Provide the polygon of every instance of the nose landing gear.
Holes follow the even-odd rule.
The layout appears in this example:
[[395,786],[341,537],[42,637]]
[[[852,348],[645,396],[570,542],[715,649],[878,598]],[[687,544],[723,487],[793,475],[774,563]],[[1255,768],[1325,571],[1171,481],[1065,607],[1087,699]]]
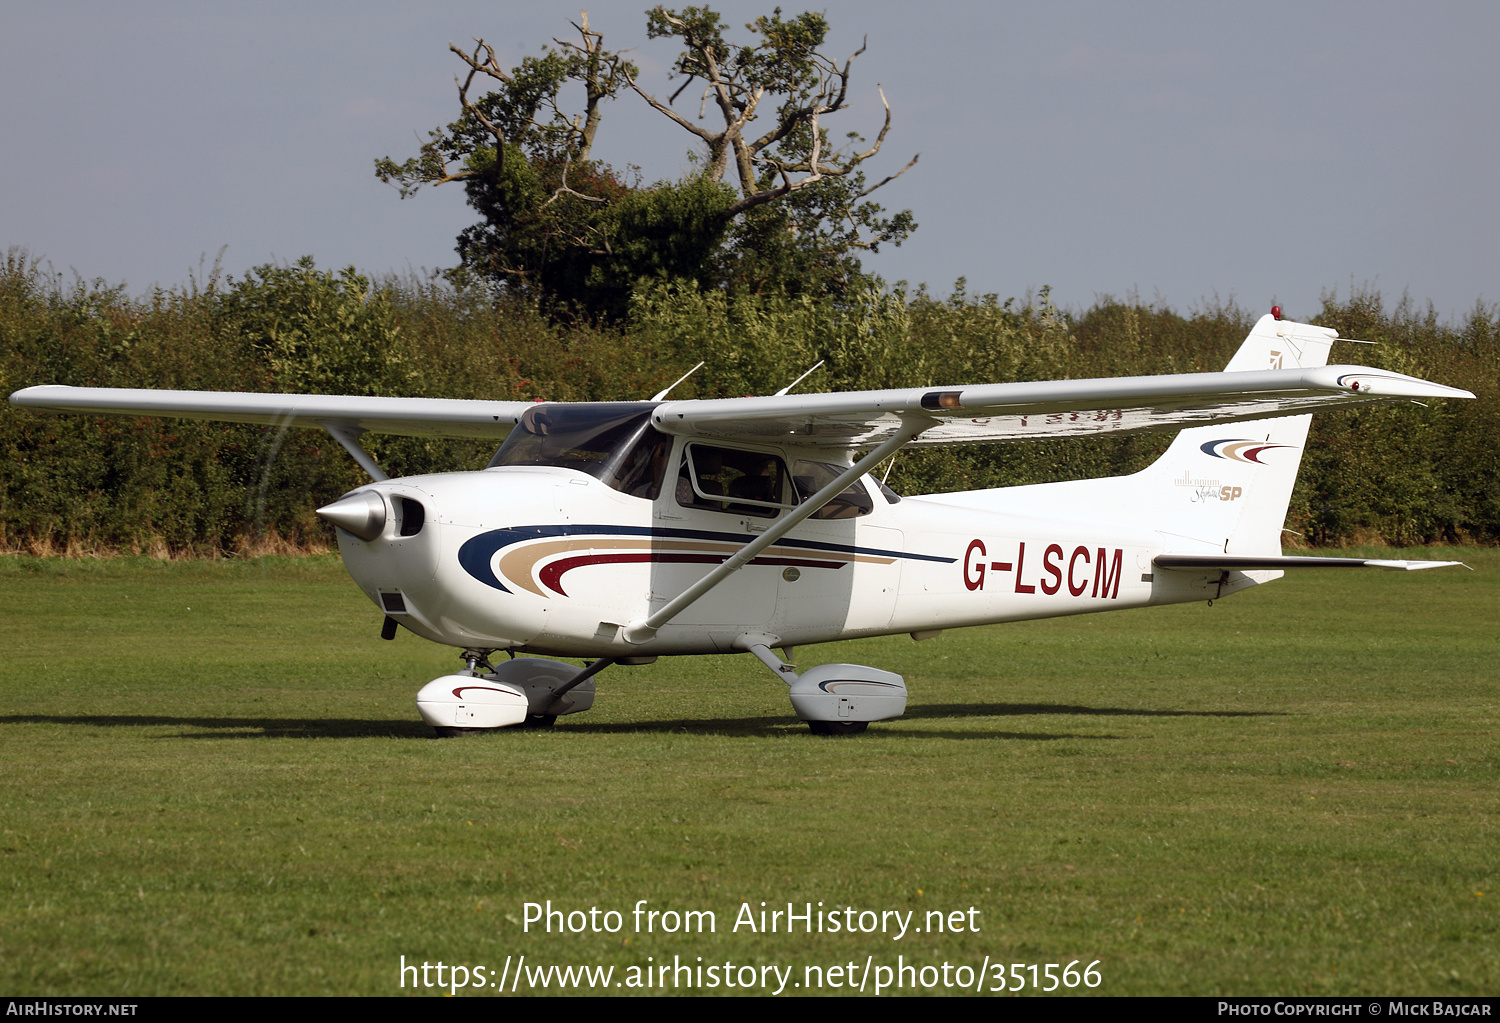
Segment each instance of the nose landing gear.
[[463,651],[466,669],[431,681],[417,695],[417,707],[424,721],[432,725],[439,737],[461,736],[506,727],[549,728],[559,716],[591,709],[595,693],[592,676],[613,661],[607,658],[596,661],[582,669],[561,662],[537,658],[514,658],[495,667],[488,660],[494,649],[471,649]]

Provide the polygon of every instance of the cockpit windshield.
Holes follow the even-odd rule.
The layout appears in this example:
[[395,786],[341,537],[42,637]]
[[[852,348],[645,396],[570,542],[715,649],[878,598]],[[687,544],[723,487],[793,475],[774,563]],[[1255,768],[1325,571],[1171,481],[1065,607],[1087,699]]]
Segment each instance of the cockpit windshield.
[[649,421],[653,403],[625,402],[576,405],[539,404],[526,412],[486,467],[545,466],[575,469],[601,480],[618,491],[652,500],[659,495],[671,446],[671,438],[654,429]]

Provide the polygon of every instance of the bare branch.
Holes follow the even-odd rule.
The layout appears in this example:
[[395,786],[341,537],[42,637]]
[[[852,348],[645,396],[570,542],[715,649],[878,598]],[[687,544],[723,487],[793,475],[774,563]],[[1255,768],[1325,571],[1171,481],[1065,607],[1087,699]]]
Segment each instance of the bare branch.
[[441,177],[425,182],[434,186],[455,181],[467,180],[479,176],[479,172],[471,170],[465,170],[451,173],[445,172]]
[[732,218],[751,209],[781,198],[795,189],[789,180],[785,185],[772,189],[763,190],[743,198],[730,206],[725,213],[727,217]]
[[631,88],[655,109],[664,114],[684,128],[707,142],[712,142],[717,136],[687,120],[640,88],[632,76],[627,76],[627,82]]
[[824,105],[820,102],[828,97],[826,88],[820,88],[820,92],[813,105],[786,112],[774,127],[750,145],[752,152],[758,153],[776,144],[787,136],[799,125],[813,114],[815,107],[822,106],[821,113],[830,113],[846,108],[847,87],[853,61],[865,52],[867,45],[867,35],[860,48],[847,58],[841,71],[835,64],[817,55],[829,72],[829,77],[836,77],[839,82],[838,94],[831,103]]
[[[602,33],[592,31],[589,24],[587,11],[580,11],[580,22],[570,22],[584,39],[584,48],[591,54],[595,53],[602,42]],[[553,40],[564,46],[574,45],[558,40]]]
[[819,159],[821,148],[821,136],[817,111],[815,110],[811,118],[811,127],[812,147],[809,162],[811,169],[811,175],[794,187],[804,187],[821,178],[822,174],[819,169]]
[[833,106],[833,109],[842,109],[853,61],[865,52],[868,42],[867,34],[862,40],[862,46],[847,59],[839,76],[840,80],[840,90],[839,95]]
[[877,90],[880,96],[885,112],[885,118],[881,129],[872,147],[864,152],[851,157],[851,167],[877,154],[890,128],[891,122],[891,111],[890,106],[883,92],[883,87],[877,82]]
[[586,11],[581,11],[579,22],[570,22],[580,35],[581,44],[553,38],[562,50],[578,54],[583,63],[582,79],[586,92],[586,104],[581,127],[577,115],[570,120],[557,109],[554,96],[552,104],[559,120],[570,124],[572,156],[579,161],[587,161],[602,117],[601,102],[614,95],[620,80],[630,78],[625,72],[626,64],[619,54],[605,51],[602,46],[603,34],[591,29]]
[[821,135],[818,122],[818,108],[815,108],[811,117],[812,149],[809,162],[811,169],[809,176],[794,182],[790,178],[790,171],[797,168],[788,167],[771,160],[760,161],[775,165],[783,180],[783,185],[775,189],[762,191],[746,198],[730,207],[729,215],[733,216],[746,210],[808,187],[820,180],[824,176],[819,168],[819,158],[821,147]]
[[739,117],[732,127],[733,134],[732,139],[737,161],[737,168],[741,183],[742,194],[749,194],[756,190],[753,165],[755,150],[744,142],[742,133],[743,127],[756,116],[755,111],[765,92],[764,88],[758,88],[753,94]]
[[[831,164],[818,164],[815,159],[809,162],[786,163],[772,158],[756,157],[756,162],[773,167],[779,171],[783,169],[800,172],[813,172],[829,176],[845,176],[865,161],[879,152],[891,125],[891,109],[879,83],[877,87],[885,110],[884,122],[873,145],[863,152],[852,154],[845,159],[842,166]],[[917,156],[905,166],[862,194],[867,194],[899,176],[917,162]],[[814,114],[826,112],[834,108],[822,108],[814,110]]]
[[[482,73],[502,82],[509,83],[513,81],[512,77],[501,69],[496,60],[493,48],[481,39],[475,38],[476,47],[472,57],[450,42],[450,50],[458,55],[470,68],[468,76],[460,82],[456,77],[461,105],[474,116],[495,139],[496,157],[493,171],[490,177],[491,181],[498,181],[503,170],[506,140],[501,130],[484,116],[476,104],[468,100],[468,91],[476,74]],[[445,178],[439,184],[449,180],[458,180],[462,178],[447,176],[445,166]],[[487,60],[481,64],[479,58],[481,50],[486,54]],[[464,172],[463,177],[477,176],[472,172]]]
[[560,186],[546,202],[542,204],[544,208],[565,194],[587,201],[603,204],[608,204],[608,200],[604,198],[585,195],[570,188],[567,184],[567,172],[572,163],[570,158],[564,165],[562,173]]
[[[475,73],[483,73],[502,82],[509,83],[514,79],[498,65],[493,48],[482,40],[476,37],[477,46],[472,57],[450,42],[450,50],[459,56],[471,69],[470,81]],[[478,59],[482,49],[485,53],[487,58],[482,64]]]
[[859,193],[855,198],[862,198],[868,195],[904,174],[908,170],[918,162],[920,154],[916,154],[909,162],[898,171],[890,175]]

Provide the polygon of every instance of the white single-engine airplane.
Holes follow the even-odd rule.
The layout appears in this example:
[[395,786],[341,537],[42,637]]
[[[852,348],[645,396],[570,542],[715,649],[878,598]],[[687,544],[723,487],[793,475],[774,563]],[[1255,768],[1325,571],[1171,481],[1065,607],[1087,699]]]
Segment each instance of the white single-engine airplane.
[[[398,624],[427,639],[461,648],[467,668],[428,683],[417,695],[418,712],[442,735],[552,720],[593,706],[595,673],[608,665],[649,663],[661,655],[751,652],[788,685],[795,712],[818,734],[846,734],[905,712],[903,677],[871,667],[829,663],[798,674],[791,662],[795,646],[902,632],[923,640],[949,628],[1217,598],[1280,577],[1285,568],[1353,566],[1411,570],[1459,563],[1283,557],[1279,538],[1313,411],[1371,402],[1474,397],[1470,392],[1371,367],[1325,365],[1336,331],[1282,320],[1277,309],[1257,323],[1224,372],[705,400],[567,403],[204,392],[35,386],[11,395],[14,404],[65,412],[166,416],[324,429],[342,444],[375,480],[317,511],[335,526],[350,575],[386,617],[382,636],[393,639]],[[1181,431],[1155,464],[1131,476],[900,498],[867,473],[902,447],[1029,440],[1170,429]],[[486,469],[389,480],[358,441],[362,433],[505,438]],[[595,659],[583,667],[518,653]]]

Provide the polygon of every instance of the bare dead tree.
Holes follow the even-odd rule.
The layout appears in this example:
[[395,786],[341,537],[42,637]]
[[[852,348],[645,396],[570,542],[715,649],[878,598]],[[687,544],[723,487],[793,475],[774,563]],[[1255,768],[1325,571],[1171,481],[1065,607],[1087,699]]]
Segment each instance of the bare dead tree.
[[[603,35],[590,27],[587,12],[581,12],[579,22],[571,22],[579,37],[577,42],[554,38],[557,48],[540,58],[525,57],[517,68],[507,71],[498,62],[494,48],[482,38],[475,38],[472,53],[450,43],[449,49],[469,68],[466,74],[455,78],[460,104],[466,118],[430,133],[418,156],[399,165],[387,158],[377,161],[377,177],[398,186],[404,198],[424,185],[437,185],[485,176],[493,183],[503,175],[507,146],[520,146],[557,152],[567,164],[588,162],[601,119],[603,102],[615,95],[636,69],[618,54],[603,48]],[[559,92],[568,80],[584,85],[585,101],[582,113],[567,114],[559,104]],[[469,165],[471,155],[480,146],[494,148],[494,161],[483,172]],[[471,95],[476,78],[483,76],[500,86],[476,101]],[[601,201],[566,187],[566,170],[562,186],[554,196],[571,195],[591,201]],[[544,109],[550,116],[538,116]]]
[[[475,38],[476,47],[472,56],[466,53],[454,44],[450,43],[449,49],[469,66],[470,72],[462,80],[454,78],[458,86],[460,105],[493,136],[496,156],[490,177],[497,180],[503,170],[505,150],[507,141],[501,129],[489,120],[478,106],[469,99],[468,92],[476,75],[483,74],[501,83],[512,84],[516,80],[498,65],[493,48],[483,40]],[[475,176],[477,171],[465,170],[450,173],[444,159],[441,177],[428,183],[439,184]],[[483,63],[478,59],[482,51],[485,56]]]
[[637,70],[618,54],[602,49],[603,34],[590,30],[587,11],[581,11],[579,23],[571,23],[580,36],[581,42],[575,43],[554,38],[561,50],[575,59],[576,77],[585,85],[585,108],[583,114],[570,118],[557,107],[555,92],[549,99],[555,122],[567,123],[574,135],[575,142],[570,148],[571,158],[579,163],[590,159],[593,142],[602,118],[602,102],[616,94],[620,85]]
[[[864,44],[840,65],[817,50],[826,27],[820,16],[803,15],[800,24],[762,18],[751,28],[758,28],[767,39],[760,47],[731,47],[722,40],[716,15],[700,10],[690,18],[657,6],[650,14],[652,36],[678,36],[687,48],[673,69],[687,79],[665,103],[641,88],[632,73],[626,81],[652,107],[703,141],[709,153],[706,174],[716,182],[725,176],[732,157],[742,197],[728,210],[731,217],[829,178],[848,176],[880,151],[891,126],[891,109],[880,85],[876,85],[886,116],[873,144],[865,150],[824,155],[825,140],[820,118],[847,108],[849,78],[854,60],[866,50]],[[699,121],[711,99],[721,115],[722,127],[704,127],[678,113],[671,105],[695,80],[704,82]],[[787,97],[776,112],[776,123],[759,137],[747,140],[744,129],[758,117],[763,103],[779,91]],[[859,199],[901,176],[919,160],[919,153],[899,170],[853,196]],[[781,183],[768,186],[757,172],[757,167],[770,170]],[[786,153],[785,143],[802,142]],[[791,25],[801,31],[785,31]]]
[[[909,210],[888,215],[866,197],[903,175],[918,157],[870,186],[863,167],[880,153],[892,125],[891,106],[877,83],[884,119],[870,144],[851,131],[842,146],[829,143],[827,118],[850,108],[850,74],[865,45],[840,62],[821,52],[828,25],[822,14],[806,13],[784,20],[779,9],[746,27],[755,35],[747,44],[725,41],[718,14],[702,6],[675,12],[659,6],[648,13],[648,35],[682,42],[672,73],[684,78],[664,103],[641,86],[638,69],[618,51],[609,51],[583,11],[573,33],[507,70],[485,38],[474,38],[472,49],[449,44],[465,69],[454,79],[461,110],[456,120],[429,133],[418,154],[400,164],[387,157],[376,161],[377,176],[409,196],[424,186],[461,182],[481,220],[460,232],[456,246],[464,266],[453,274],[476,273],[512,290],[624,315],[633,281],[661,277],[729,281],[748,288],[783,287],[833,294],[861,277],[855,253],[901,242],[916,226]],[[627,87],[703,143],[706,163],[682,180],[642,188],[593,156],[605,103]],[[696,119],[673,105],[690,90],[701,91]]]

